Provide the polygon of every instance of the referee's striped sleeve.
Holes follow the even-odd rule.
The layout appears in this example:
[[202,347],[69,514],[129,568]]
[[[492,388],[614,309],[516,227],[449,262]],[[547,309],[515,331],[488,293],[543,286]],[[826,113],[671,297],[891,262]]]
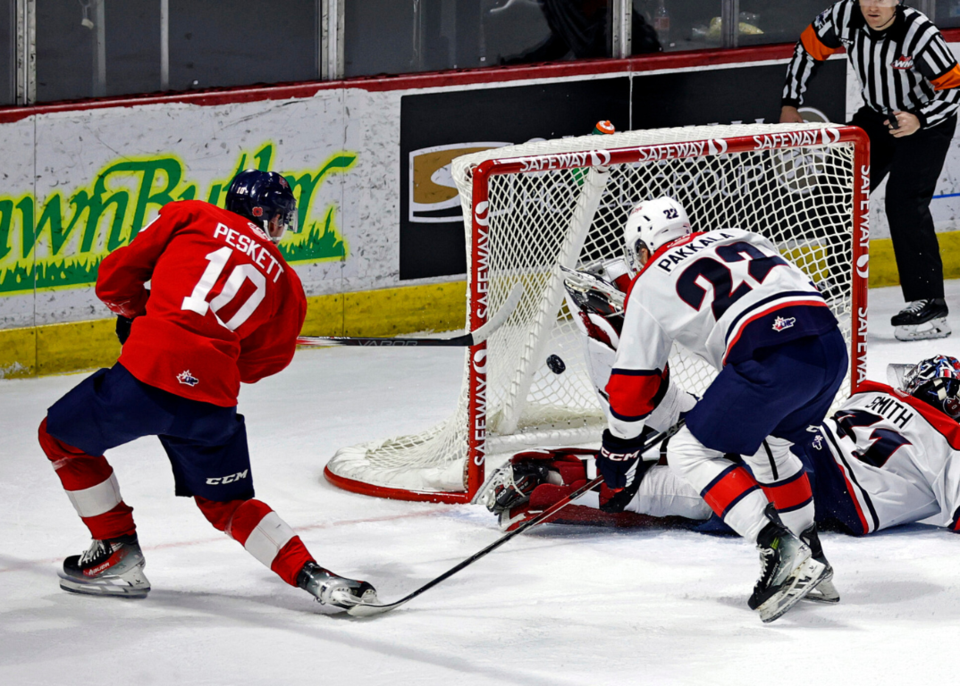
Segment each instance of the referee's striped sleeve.
[[915,61],[915,66],[932,84],[935,92],[931,100],[916,113],[923,127],[933,126],[956,113],[960,107],[960,66],[938,30],[925,45]]
[[798,42],[795,48],[793,57],[787,68],[787,77],[782,96],[782,106],[789,106],[798,107],[802,104],[803,94],[806,89],[809,80],[820,65],[805,49],[802,43]]
[[841,47],[836,24],[840,19],[842,1],[824,11],[804,31],[794,50],[794,54],[788,66],[786,80],[782,96],[782,106],[801,106],[807,84],[821,63]]

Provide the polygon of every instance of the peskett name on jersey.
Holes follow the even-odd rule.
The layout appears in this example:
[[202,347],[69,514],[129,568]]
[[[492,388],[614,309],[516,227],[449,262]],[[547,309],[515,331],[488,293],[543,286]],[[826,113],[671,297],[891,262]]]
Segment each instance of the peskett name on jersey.
[[275,284],[283,272],[283,268],[265,246],[222,223],[218,223],[214,233],[214,238],[218,238],[250,258],[255,265],[267,276],[272,276]]

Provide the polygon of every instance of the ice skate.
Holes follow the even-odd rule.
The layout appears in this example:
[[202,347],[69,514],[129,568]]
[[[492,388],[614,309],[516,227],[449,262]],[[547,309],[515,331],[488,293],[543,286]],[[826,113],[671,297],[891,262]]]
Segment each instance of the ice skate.
[[810,547],[812,558],[825,566],[825,572],[815,587],[804,597],[807,600],[823,603],[838,603],[840,599],[839,593],[832,582],[833,570],[823,552],[815,524],[800,534],[800,540],[805,544]]
[[145,561],[135,533],[134,534],[107,540],[94,540],[88,550],[81,555],[70,556],[63,562],[63,569],[59,574],[61,588],[71,592],[92,595],[112,596],[128,598],[144,598],[152,587],[143,573]]
[[343,578],[321,567],[313,562],[308,562],[300,572],[297,579],[297,586],[305,590],[314,596],[319,603],[336,607],[348,609],[360,603],[374,604],[378,602],[376,591],[368,582]]
[[760,533],[757,540],[762,566],[761,575],[748,602],[749,607],[757,611],[763,622],[768,623],[779,618],[812,590],[822,579],[826,572],[826,566],[812,558],[811,549],[782,525],[775,513],[768,508],[767,516],[771,520]]
[[903,310],[892,318],[891,322],[895,329],[894,333],[897,340],[908,341],[943,338],[949,336],[952,332],[946,318],[948,314],[948,309],[944,299],[928,299],[910,302]]

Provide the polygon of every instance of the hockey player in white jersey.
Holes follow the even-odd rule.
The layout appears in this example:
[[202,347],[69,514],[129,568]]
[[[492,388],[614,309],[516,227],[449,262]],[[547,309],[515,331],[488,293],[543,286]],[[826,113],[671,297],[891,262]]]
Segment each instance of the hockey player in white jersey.
[[901,378],[893,378],[890,385],[868,381],[831,417],[822,424],[807,442],[796,448],[813,474],[817,496],[817,519],[834,524],[852,534],[863,535],[905,523],[922,521],[960,532],[960,361],[953,357],[938,355],[909,368]]
[[[767,622],[774,620],[833,573],[821,552],[812,558],[811,547],[818,549],[812,492],[800,460],[788,450],[792,444],[806,439],[806,426],[821,423],[847,371],[846,346],[834,316],[807,275],[786,260],[763,236],[735,228],[693,234],[684,207],[669,197],[636,204],[624,227],[625,258],[635,277],[630,289],[616,360],[605,390],[608,397],[608,429],[604,432],[597,467],[610,488],[623,488],[628,470],[637,462],[645,421],[669,391],[668,358],[674,341],[711,364],[720,372],[669,444],[668,465],[690,483],[724,522],[760,549],[762,572],[748,603]],[[753,473],[725,457],[729,453],[742,455]]]
[[[892,376],[890,385],[867,381],[835,414],[809,432],[809,439],[791,449],[802,458],[816,498],[816,521],[822,526],[859,536],[901,525],[921,521],[960,533],[960,359],[939,355],[914,365],[890,365],[900,373]],[[628,477],[628,487],[615,493],[604,486],[557,513],[550,521],[610,526],[664,524],[664,518],[701,531],[723,531],[719,523],[698,524],[716,517],[696,491],[665,466],[666,449],[653,449]],[[492,475],[480,500],[499,516],[502,529],[509,530],[542,512],[595,476],[589,450],[562,448],[520,452]]]

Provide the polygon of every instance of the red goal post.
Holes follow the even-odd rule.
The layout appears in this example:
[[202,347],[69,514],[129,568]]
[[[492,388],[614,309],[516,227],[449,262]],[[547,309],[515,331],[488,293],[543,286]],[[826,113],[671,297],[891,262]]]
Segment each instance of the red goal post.
[[[368,495],[420,501],[469,502],[484,480],[484,470],[490,456],[500,459],[528,446],[597,443],[605,420],[581,359],[580,338],[564,305],[560,266],[577,269],[621,254],[620,228],[630,207],[640,200],[670,194],[686,206],[696,231],[735,227],[764,233],[820,287],[834,311],[850,347],[851,371],[837,398],[844,398],[865,380],[869,222],[869,141],[861,129],[830,124],[760,124],[653,130],[536,142],[472,154],[454,160],[452,172],[461,193],[468,247],[467,327],[471,332],[483,325],[517,282],[524,284],[524,298],[502,329],[465,352],[463,385],[457,410],[448,421],[419,434],[341,449],[324,470],[327,478],[337,486]],[[677,347],[671,357],[672,380],[690,392],[701,392],[717,372]],[[567,366],[561,374],[546,370],[545,358],[557,353]]]

